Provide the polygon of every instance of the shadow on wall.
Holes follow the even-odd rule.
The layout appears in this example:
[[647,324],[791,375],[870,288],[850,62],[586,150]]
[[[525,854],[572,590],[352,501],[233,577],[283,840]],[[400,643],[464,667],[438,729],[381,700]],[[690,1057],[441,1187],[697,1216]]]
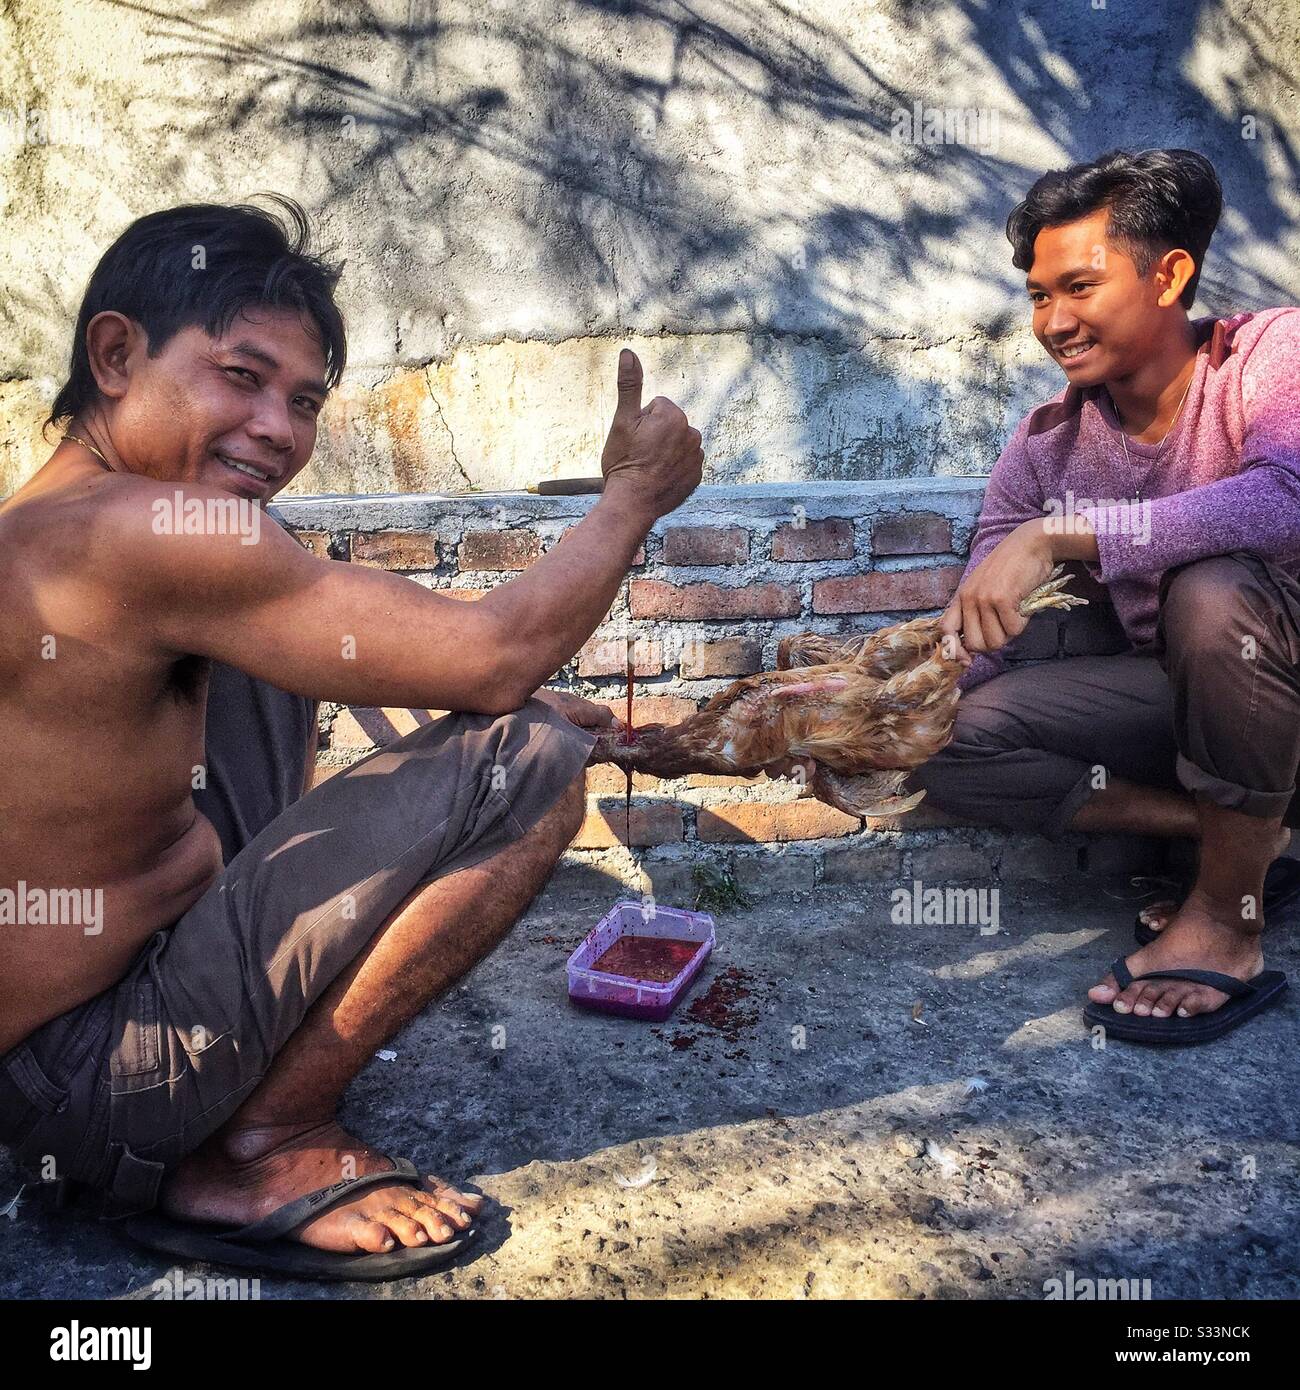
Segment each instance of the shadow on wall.
[[[853,22],[747,0],[439,4],[411,0],[400,23],[383,6],[362,3],[268,21],[266,7],[216,0],[172,14],[165,7],[111,0],[114,7],[143,17],[151,46],[145,62],[184,66],[198,78],[198,95],[175,110],[186,151],[290,128],[304,147],[303,188],[320,189],[314,212],[347,216],[356,254],[345,278],[354,305],[386,307],[389,361],[445,361],[464,340],[667,334],[666,357],[689,381],[722,364],[687,407],[707,420],[729,481],[789,474],[841,479],[987,471],[1021,412],[1063,384],[1026,336],[1027,317],[1001,229],[1008,211],[1042,169],[1118,146],[1193,145],[1216,161],[1234,215],[1221,226],[1203,284],[1201,312],[1294,301],[1297,287],[1269,278],[1251,249],[1272,244],[1293,226],[1278,189],[1300,176],[1295,142],[1253,99],[1295,87],[1294,35],[1272,31],[1283,9],[1204,0],[1153,0],[1141,8],[968,0],[944,6],[896,0]],[[994,117],[995,138],[931,144],[896,138],[917,104],[946,111],[979,108]],[[771,399],[784,401],[775,445],[752,418]],[[31,295],[0,311],[11,324],[39,311]],[[186,156],[177,152],[162,172],[183,187]],[[727,352],[720,336],[740,334],[744,350]],[[1257,118],[1256,139],[1242,138],[1245,114]],[[695,352],[686,335],[713,337]]]

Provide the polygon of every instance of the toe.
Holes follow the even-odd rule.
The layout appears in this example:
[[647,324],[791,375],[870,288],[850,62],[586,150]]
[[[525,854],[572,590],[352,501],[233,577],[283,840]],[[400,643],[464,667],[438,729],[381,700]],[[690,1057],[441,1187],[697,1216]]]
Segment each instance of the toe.
[[391,1206],[375,1213],[375,1219],[383,1223],[401,1243],[407,1246],[421,1245],[428,1242],[430,1235],[423,1224],[395,1206]]
[[1094,1002],[1102,1004],[1110,1003],[1119,992],[1118,984],[1113,975],[1108,973],[1104,980],[1091,988],[1088,992],[1089,998]]
[[481,1209],[485,1199],[482,1195],[462,1192],[452,1187],[434,1176],[430,1175],[429,1181],[434,1184],[434,1196],[438,1199],[448,1199],[472,1214],[477,1214]]
[[1193,987],[1181,999],[1177,1012],[1179,1017],[1190,1017],[1203,1013],[1212,1012],[1226,1002],[1227,996],[1218,991],[1210,990],[1204,987]]
[[1159,983],[1143,985],[1137,992],[1132,1001],[1133,1014],[1145,1017],[1151,1015],[1157,1000],[1165,993],[1165,986]]
[[422,1202],[411,1201],[407,1214],[412,1221],[417,1223],[432,1243],[441,1244],[453,1234],[445,1220],[435,1211]]
[[429,1238],[436,1244],[445,1243],[454,1233],[444,1218],[435,1210],[431,1207],[421,1204],[414,1218],[419,1221]]
[[385,1223],[357,1214],[353,1216],[349,1224],[349,1234],[357,1249],[372,1253],[384,1253],[394,1248],[397,1242]]
[[459,1230],[464,1230],[470,1225],[472,1219],[468,1212],[456,1202],[448,1198],[440,1198],[436,1203],[436,1209]]
[[1147,986],[1143,983],[1135,981],[1126,988],[1118,992],[1112,1003],[1112,1007],[1117,1013],[1128,1014],[1134,1012],[1137,1004],[1146,992]]
[[1170,987],[1162,991],[1152,1004],[1151,1011],[1151,1016],[1157,1018],[1168,1018],[1175,1013],[1182,998],[1183,991],[1175,987]]

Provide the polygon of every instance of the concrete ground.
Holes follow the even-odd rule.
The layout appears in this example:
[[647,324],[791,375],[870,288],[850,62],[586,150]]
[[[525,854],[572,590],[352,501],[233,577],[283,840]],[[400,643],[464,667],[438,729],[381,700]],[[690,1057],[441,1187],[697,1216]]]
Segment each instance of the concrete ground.
[[[1085,990],[1131,941],[1132,888],[1095,879],[1082,894],[1033,885],[1002,892],[997,936],[970,927],[891,924],[887,886],[782,897],[718,917],[718,950],[686,1004],[662,1027],[577,1012],[565,1002],[565,958],[612,900],[551,891],[498,952],[394,1041],[392,1060],[376,1059],[350,1090],[343,1118],[360,1133],[454,1179],[469,1178],[495,1199],[475,1258],[425,1279],[387,1285],[318,1285],[263,1279],[261,1297],[463,1298],[707,1297],[1040,1298],[1053,1278],[1150,1280],[1150,1297],[1300,1297],[1296,1094],[1300,1080],[1296,995],[1224,1041],[1180,1053],[1092,1043],[1079,1014]],[[148,1297],[173,1263],[132,1249],[81,1209],[54,1214],[37,1198],[0,1223],[0,1292],[6,1297]],[[750,991],[714,1013],[722,1033],[686,1012],[718,980]],[[1298,976],[1297,933],[1282,928],[1269,963]],[[12,1166],[0,1163],[0,1206],[18,1189]],[[228,1272],[195,1265],[186,1274],[221,1278]]]

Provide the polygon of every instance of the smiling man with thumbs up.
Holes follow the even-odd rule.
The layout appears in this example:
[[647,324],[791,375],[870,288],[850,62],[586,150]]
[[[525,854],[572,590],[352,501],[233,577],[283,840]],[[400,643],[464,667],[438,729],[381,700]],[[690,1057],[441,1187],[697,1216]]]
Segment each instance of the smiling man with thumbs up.
[[[602,458],[605,492],[564,540],[518,578],[467,604],[383,571],[315,558],[274,524],[255,530],[157,526],[178,499],[208,518],[274,497],[310,460],[320,405],[341,374],[346,349],[333,268],[309,253],[302,209],[279,199],[292,225],[256,207],[195,206],[149,215],[126,230],[94,270],[78,319],[70,373],[51,414],[66,436],[34,478],[0,506],[0,586],[12,602],[0,643],[0,722],[11,734],[0,770],[0,824],[0,886],[33,885],[57,902],[100,891],[96,931],[40,913],[8,928],[0,975],[0,1139],[38,1180],[54,1174],[105,1192],[104,1208],[142,1242],[174,1254],[304,1277],[379,1279],[410,1275],[457,1252],[482,1202],[346,1133],[334,1113],[345,1088],[389,1038],[497,944],[545,882],[581,822],[586,758],[608,710],[535,697],[601,623],[649,527],[689,496],[702,478],[701,436],[666,398],[642,405],[642,366],[630,350],[619,354],[617,409]],[[302,795],[315,700],[452,711]],[[209,274],[189,271],[191,245],[205,246]]]

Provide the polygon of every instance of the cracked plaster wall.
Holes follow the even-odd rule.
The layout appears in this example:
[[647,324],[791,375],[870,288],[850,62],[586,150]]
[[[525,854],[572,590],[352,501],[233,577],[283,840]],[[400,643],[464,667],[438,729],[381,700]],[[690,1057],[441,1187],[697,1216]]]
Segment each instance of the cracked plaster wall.
[[[986,474],[1016,419],[1061,384],[1027,331],[1025,305],[1001,230],[1007,211],[1040,171],[1120,145],[1193,145],[1216,160],[1230,205],[1204,275],[1198,313],[1297,301],[1300,26],[1291,0],[1111,0],[1106,4],[805,0],[801,3],[551,0],[388,0],[363,4],[114,3],[109,0],[0,0],[0,493],[25,479],[46,455],[37,426],[64,370],[80,291],[99,253],[133,217],[177,201],[238,199],[270,187],[298,196],[345,267],[341,296],[352,339],[349,370],[297,492],[516,488],[541,477],[593,472],[612,403],[616,346],[627,341],[643,355],[650,393],[673,395],[705,432],[709,482]],[[962,143],[917,143],[898,138],[919,101],[923,112],[978,112]],[[33,137],[33,112],[46,112],[44,138]]]

